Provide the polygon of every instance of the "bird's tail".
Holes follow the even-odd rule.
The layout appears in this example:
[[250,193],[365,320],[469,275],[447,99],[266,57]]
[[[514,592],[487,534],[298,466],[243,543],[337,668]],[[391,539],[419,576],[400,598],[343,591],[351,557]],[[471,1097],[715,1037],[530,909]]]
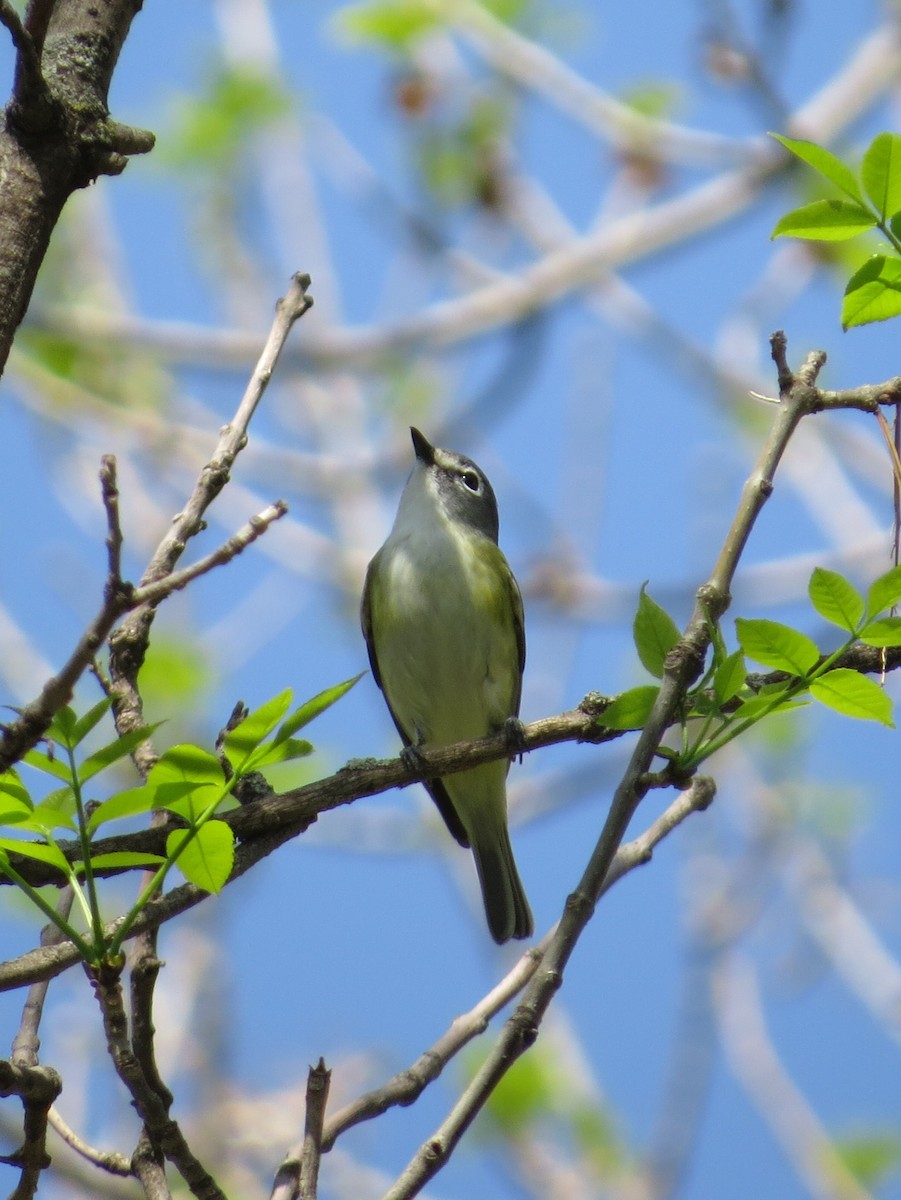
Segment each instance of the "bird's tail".
[[473,838],[473,851],[489,930],[496,943],[501,944],[512,938],[521,939],[531,937],[534,927],[532,913],[514,859],[506,823],[502,822],[499,829],[491,830],[491,837]]

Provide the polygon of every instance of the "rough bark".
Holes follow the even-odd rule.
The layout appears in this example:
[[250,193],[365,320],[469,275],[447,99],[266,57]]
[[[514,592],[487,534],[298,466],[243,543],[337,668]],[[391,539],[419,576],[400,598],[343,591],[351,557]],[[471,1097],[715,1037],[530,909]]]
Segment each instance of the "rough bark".
[[152,149],[154,135],[111,121],[107,104],[109,86],[119,53],[142,0],[32,0],[22,26],[4,3],[3,17],[18,50],[13,94],[4,111],[0,139],[0,371],[4,368],[15,333],[26,311],[54,227],[69,196],[101,175],[121,173],[130,155]]

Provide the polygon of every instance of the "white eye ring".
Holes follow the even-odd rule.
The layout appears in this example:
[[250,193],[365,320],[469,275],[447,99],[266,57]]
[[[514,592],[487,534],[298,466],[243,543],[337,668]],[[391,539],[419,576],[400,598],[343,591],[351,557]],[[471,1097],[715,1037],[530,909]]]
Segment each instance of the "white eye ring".
[[480,489],[480,483],[479,478],[476,472],[472,470],[466,470],[461,473],[460,477],[465,486],[472,492],[477,493]]

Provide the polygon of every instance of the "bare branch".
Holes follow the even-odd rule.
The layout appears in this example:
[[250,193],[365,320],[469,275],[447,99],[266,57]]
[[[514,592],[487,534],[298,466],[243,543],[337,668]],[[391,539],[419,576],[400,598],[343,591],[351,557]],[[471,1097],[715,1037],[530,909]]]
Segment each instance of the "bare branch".
[[266,532],[270,525],[284,516],[288,510],[284,501],[278,500],[256,515],[216,550],[190,566],[171,573],[154,583],[147,584],[136,589],[132,598],[133,605],[157,605],[163,599],[219,566],[227,564]]
[[271,377],[293,324],[309,310],[314,301],[307,293],[310,276],[297,273],[293,276],[289,290],[277,303],[275,318],[248,385],[231,422],[223,427],[213,455],[201,472],[185,508],[176,518],[151,559],[141,579],[140,588],[150,588],[146,600],[135,609],[110,639],[110,675],[117,729],[121,734],[139,726],[143,720],[143,708],[137,685],[137,676],[145,656],[156,607],[168,592],[158,595],[151,589],[172,575],[189,539],[202,530],[204,513],[226,484],[235,459],[246,444],[249,423]]
[[61,1139],[82,1158],[87,1162],[110,1174],[122,1177],[131,1177],[133,1173],[131,1164],[125,1156],[115,1151],[102,1151],[85,1142],[69,1125],[55,1106],[49,1110],[48,1122]]
[[13,1154],[0,1157],[0,1161],[22,1169],[17,1184],[9,1200],[30,1200],[35,1195],[42,1172],[50,1165],[50,1159],[46,1149],[46,1137],[49,1109],[61,1091],[62,1082],[57,1072],[48,1067],[18,1065],[12,1062],[0,1060],[0,1096],[18,1095],[22,1100],[24,1108],[24,1136],[22,1144]]
[[121,587],[121,554],[123,542],[119,510],[119,495],[117,477],[117,465],[115,457],[111,455],[104,455],[101,461],[100,478],[103,503],[107,518],[108,586]]
[[170,1117],[167,1106],[148,1081],[129,1043],[128,1024],[120,981],[108,967],[89,976],[101,1010],[108,1049],[117,1073],[127,1088],[144,1125],[151,1146],[158,1149],[175,1165],[198,1200],[226,1200],[224,1194],[190,1149],[176,1121]]
[[299,1192],[300,1200],[316,1200],[318,1189],[318,1179],[323,1137],[323,1127],[330,1085],[331,1073],[325,1066],[324,1060],[320,1058],[319,1063],[309,1070],[306,1095],[305,1132],[300,1165]]

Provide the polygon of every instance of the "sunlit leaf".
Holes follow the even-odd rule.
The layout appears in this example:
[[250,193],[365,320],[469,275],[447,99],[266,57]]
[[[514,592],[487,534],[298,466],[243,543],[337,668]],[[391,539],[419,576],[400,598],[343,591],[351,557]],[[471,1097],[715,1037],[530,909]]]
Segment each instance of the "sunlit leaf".
[[772,132],[772,136],[791,152],[841,189],[846,195],[859,202],[863,200],[857,180],[848,166],[827,149],[807,140],[791,138]]
[[29,793],[13,769],[0,775],[0,805],[11,805],[16,808],[20,807],[30,812],[33,806]]
[[819,650],[815,643],[803,633],[788,626],[771,620],[737,618],[735,623],[738,640],[747,657],[769,668],[786,671],[795,675],[804,676],[815,667],[820,657]]
[[0,837],[0,848],[11,854],[17,854],[55,867],[64,873],[69,873],[69,864],[62,852],[55,844],[20,841],[13,839]]
[[842,324],[844,329],[888,319],[901,314],[901,260],[874,254],[851,277],[846,287],[842,307]]
[[103,824],[109,821],[136,815],[149,811],[154,805],[156,790],[145,785],[118,793],[100,804],[93,812],[88,822],[88,831],[91,835]]
[[867,614],[872,618],[901,602],[901,565],[892,568],[876,579],[869,587],[867,598]]
[[94,729],[109,709],[112,702],[111,697],[105,697],[99,701],[86,713],[77,719],[72,730],[72,745],[77,746]]
[[808,589],[811,602],[818,613],[825,619],[851,633],[855,631],[864,614],[865,604],[863,597],[849,581],[836,572],[818,567],[812,573]]
[[75,803],[74,793],[70,785],[56,790],[47,795],[35,806],[30,820],[36,829],[45,830],[60,828],[74,830],[76,826],[74,821]]
[[350,679],[324,690],[305,702],[282,723],[273,739],[273,743],[277,744],[290,737],[338,701],[362,678],[365,672],[361,672]]
[[370,0],[368,2],[346,5],[337,15],[335,26],[344,35],[357,41],[379,43],[394,50],[404,50],[425,33],[439,24],[439,18],[432,6],[422,0]]
[[234,860],[234,837],[229,826],[219,820],[210,820],[204,824],[188,843],[189,831],[185,830],[174,831],[168,835],[166,847],[168,857],[173,858],[177,856],[177,865],[188,880],[207,892],[218,892],[228,879]]
[[787,683],[776,688],[762,691],[743,700],[736,712],[736,717],[741,720],[757,720],[765,716],[785,713],[808,705],[809,701],[796,692],[793,696]]
[[71,772],[67,763],[44,752],[35,748],[27,752],[23,757],[22,761],[35,768],[58,779],[71,783]]
[[72,707],[64,704],[54,715],[48,729],[48,737],[66,747],[73,748],[76,743],[73,736],[77,721],[77,717]]
[[713,679],[713,685],[715,696],[720,704],[725,704],[738,694],[745,682],[747,670],[743,652],[737,650],[724,659],[716,669]]
[[260,748],[248,762],[248,767],[259,771],[264,767],[294,760],[310,755],[314,748],[310,742],[304,739],[288,738],[280,742],[274,741]]
[[861,178],[867,194],[884,220],[901,210],[901,137],[894,133],[882,132],[876,136],[864,155],[861,166]]
[[892,702],[888,694],[872,680],[850,669],[838,668],[824,674],[810,684],[810,692],[819,701],[830,708],[853,718],[874,720],[890,727],[894,727]]
[[838,199],[820,199],[784,214],[774,227],[770,237],[789,236],[803,239],[825,241],[841,241],[849,239],[875,227],[877,221],[870,210],[852,200]]
[[901,646],[901,617],[885,617],[867,623],[861,630],[859,635],[861,641],[868,645],[876,647],[890,647]]
[[135,729],[119,737],[89,756],[79,765],[78,772],[80,779],[84,782],[115,762],[130,754],[153,733],[160,723]]
[[284,717],[290,706],[293,696],[291,689],[286,689],[251,712],[233,729],[228,731],[224,739],[224,750],[233,767],[237,770],[242,767],[248,755],[255,750]]
[[186,781],[199,784],[224,784],[224,773],[220,762],[213,754],[198,746],[191,744],[180,744],[167,750],[154,765],[148,776],[148,785],[157,786],[163,783]]
[[616,696],[604,710],[599,719],[602,724],[610,729],[625,730],[639,729],[644,726],[649,717],[659,690],[658,686],[648,685],[631,689]]
[[633,638],[642,665],[655,677],[661,678],[664,672],[664,666],[667,654],[679,641],[681,634],[674,621],[664,609],[648,596],[643,585],[640,592],[638,607],[633,623]]
[[[127,869],[149,867],[155,867],[163,864],[167,860],[162,856],[157,854],[125,851],[120,851],[100,854],[91,858],[91,865],[94,870],[115,869],[120,868]],[[83,863],[75,864],[79,874],[83,873],[84,867]]]
[[847,1169],[873,1194],[886,1177],[896,1170],[901,1163],[901,1136],[894,1129],[884,1133],[877,1131],[862,1132],[856,1136],[832,1140],[832,1144]]

